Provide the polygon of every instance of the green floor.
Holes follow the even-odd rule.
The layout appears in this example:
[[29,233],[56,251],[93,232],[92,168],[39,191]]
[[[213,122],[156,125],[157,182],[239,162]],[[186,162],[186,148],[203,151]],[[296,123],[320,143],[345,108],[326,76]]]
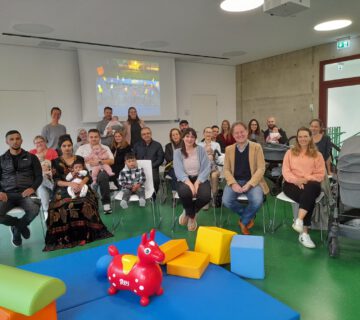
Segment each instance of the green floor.
[[[340,256],[335,259],[328,257],[325,245],[321,243],[319,231],[313,231],[312,236],[318,247],[314,250],[306,249],[298,243],[296,233],[291,230],[290,223],[280,227],[275,234],[267,233],[265,237],[265,260],[266,276],[265,280],[250,280],[251,283],[301,313],[301,319],[310,320],[347,320],[360,318],[360,256],[359,243],[346,239],[341,239]],[[118,209],[116,213],[108,216],[103,216],[103,220],[111,231],[114,220],[117,221],[120,211],[123,217],[123,224],[118,226],[112,238],[90,244],[86,246],[46,253],[42,252],[43,244],[43,238],[41,226],[38,217],[31,225],[32,237],[24,242],[21,248],[14,248],[10,243],[10,232],[5,226],[0,226],[0,263],[11,265],[20,265],[42,260],[104,244],[138,235],[149,230],[153,222],[150,206],[140,211],[136,205],[132,205],[125,211]],[[174,234],[171,230],[172,208],[168,202],[160,206],[163,219],[159,230],[172,238],[187,238],[190,248],[194,247],[196,232],[191,233],[177,224]],[[214,221],[212,210],[201,212],[198,219],[199,225],[211,225]],[[262,224],[260,215],[253,230],[255,235],[262,235]],[[231,215],[229,229],[239,232],[239,228],[236,223],[236,215]],[[290,206],[287,210],[288,217],[292,216]],[[272,201],[269,200],[269,211],[272,212]],[[180,204],[177,208],[177,215],[181,210]],[[218,208],[217,218],[221,212]],[[224,209],[224,216],[228,211]]]

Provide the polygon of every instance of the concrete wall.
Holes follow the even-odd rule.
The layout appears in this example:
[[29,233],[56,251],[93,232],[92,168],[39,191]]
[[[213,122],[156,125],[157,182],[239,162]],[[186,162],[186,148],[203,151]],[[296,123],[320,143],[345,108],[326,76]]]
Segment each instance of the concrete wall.
[[358,54],[360,53],[360,37],[351,40],[351,48],[344,50],[336,50],[336,43],[332,43],[305,49],[276,56],[236,66],[236,106],[237,118],[247,122],[252,118],[258,119],[262,128],[266,128],[266,118],[271,115],[276,116],[278,125],[287,131],[288,136],[295,134],[297,128],[303,125],[307,125],[312,118],[318,117],[319,103],[319,71],[320,61]]

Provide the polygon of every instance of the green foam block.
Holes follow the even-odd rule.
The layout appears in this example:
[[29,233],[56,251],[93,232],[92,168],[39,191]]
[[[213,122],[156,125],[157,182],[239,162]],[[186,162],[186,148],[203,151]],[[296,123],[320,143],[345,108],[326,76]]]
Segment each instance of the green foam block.
[[6,308],[15,312],[30,316],[43,308],[65,293],[66,289],[64,282],[59,279],[39,274],[0,264],[0,306]]

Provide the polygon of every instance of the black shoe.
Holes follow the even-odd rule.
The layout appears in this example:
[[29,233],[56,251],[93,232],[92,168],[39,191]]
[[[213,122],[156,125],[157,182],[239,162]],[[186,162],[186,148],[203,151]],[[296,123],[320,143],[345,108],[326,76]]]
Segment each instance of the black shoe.
[[13,226],[10,227],[10,228],[12,235],[12,244],[16,247],[18,247],[22,245],[22,241],[21,234],[17,227]]
[[24,239],[29,239],[31,234],[29,229],[26,225],[24,228],[20,230],[20,232],[21,234]]

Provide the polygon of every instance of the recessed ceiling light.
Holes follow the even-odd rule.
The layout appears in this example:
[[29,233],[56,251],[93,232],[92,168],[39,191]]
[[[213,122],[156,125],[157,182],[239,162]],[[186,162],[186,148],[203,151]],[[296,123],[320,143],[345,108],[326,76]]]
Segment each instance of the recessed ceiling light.
[[24,33],[37,34],[44,34],[53,32],[55,30],[51,27],[46,25],[38,24],[16,24],[11,27],[16,30]]
[[259,7],[264,4],[264,0],[224,0],[220,5],[221,9],[225,11],[232,12],[238,12],[249,11]]
[[344,28],[352,24],[352,21],[350,20],[344,19],[342,20],[334,20],[323,22],[319,24],[317,24],[314,28],[314,30],[319,31],[328,31],[335,30],[339,29]]

